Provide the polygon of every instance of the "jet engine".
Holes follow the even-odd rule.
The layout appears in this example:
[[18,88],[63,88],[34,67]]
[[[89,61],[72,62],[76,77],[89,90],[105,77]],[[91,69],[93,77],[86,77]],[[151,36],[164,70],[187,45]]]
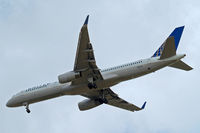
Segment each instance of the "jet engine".
[[69,71],[71,72],[67,72],[58,76],[58,79],[59,83],[66,83],[74,80],[80,77],[80,73],[79,72]]
[[78,103],[79,110],[84,111],[84,110],[88,110],[98,106],[102,104],[103,103],[101,103],[98,101],[96,100],[87,99],[83,100],[83,101]]

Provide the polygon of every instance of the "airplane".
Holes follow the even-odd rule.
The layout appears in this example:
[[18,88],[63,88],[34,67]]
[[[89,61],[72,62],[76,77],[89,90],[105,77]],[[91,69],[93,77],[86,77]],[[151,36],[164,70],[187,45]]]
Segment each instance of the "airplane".
[[86,99],[78,103],[79,110],[82,111],[91,109],[100,105],[105,104],[113,106],[130,111],[139,111],[145,108],[146,102],[140,107],[137,106],[124,100],[111,90],[110,86],[111,87],[124,81],[140,77],[147,74],[154,72],[167,66],[188,71],[194,69],[180,60],[186,56],[185,54],[176,54],[179,43],[184,27],[185,26],[178,27],[170,34],[164,42],[158,49],[150,58],[144,59],[139,60],[125,64],[101,70],[97,67],[93,49],[92,45],[90,41],[88,30],[88,25],[89,15],[88,15],[80,31],[74,66],[73,70],[65,73],[58,76],[58,81],[53,83],[49,83],[27,89],[20,92],[13,96],[8,101],[6,105],[8,107],[14,107],[25,106],[27,113],[30,113],[29,105],[38,102],[61,96],[72,95],[80,95],[88,99]]

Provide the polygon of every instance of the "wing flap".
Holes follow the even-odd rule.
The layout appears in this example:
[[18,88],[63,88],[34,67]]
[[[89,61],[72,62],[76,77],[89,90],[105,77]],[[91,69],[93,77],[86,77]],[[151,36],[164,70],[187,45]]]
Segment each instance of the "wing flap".
[[90,50],[91,48],[89,47],[91,47],[88,31],[86,24],[85,26],[84,24],[81,30],[79,35],[79,39],[77,49],[76,56],[75,60],[74,69],[75,70],[77,71],[86,67],[87,67],[87,58],[88,52],[85,52],[85,50]]
[[77,79],[72,82],[73,86],[75,84],[87,83],[89,78],[93,78],[95,80],[102,80],[103,78],[100,72],[98,67],[97,67],[95,58],[94,53],[94,51],[92,45],[90,41],[87,25],[88,25],[88,21],[89,17],[88,15],[83,25],[79,34],[78,46],[77,47],[76,56],[74,66],[74,71],[77,72],[81,72],[81,78]]
[[121,98],[109,88],[102,90],[97,90],[86,93],[81,96],[84,96],[91,99],[105,101],[103,102],[109,105],[117,107],[123,109],[134,112],[134,111],[138,111],[144,109],[146,104],[146,102],[143,104],[141,108],[133,104],[128,102],[125,100]]
[[109,94],[108,94],[105,96],[108,102],[107,104],[113,106],[123,109],[127,110],[132,111],[132,112],[141,110],[145,108],[146,102],[143,104],[141,108],[131,103],[130,103],[123,99],[117,96],[117,94],[116,94],[111,90],[109,88]]

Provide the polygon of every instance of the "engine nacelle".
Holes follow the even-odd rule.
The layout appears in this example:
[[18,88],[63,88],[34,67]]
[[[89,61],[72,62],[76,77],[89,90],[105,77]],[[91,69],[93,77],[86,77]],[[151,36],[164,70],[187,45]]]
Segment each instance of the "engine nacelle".
[[66,83],[74,80],[80,77],[80,73],[79,72],[69,71],[71,72],[67,72],[58,76],[58,79],[59,83]]
[[83,100],[83,101],[78,103],[78,106],[81,111],[88,110],[98,106],[102,104],[102,103],[99,102],[99,101],[88,99],[87,99]]

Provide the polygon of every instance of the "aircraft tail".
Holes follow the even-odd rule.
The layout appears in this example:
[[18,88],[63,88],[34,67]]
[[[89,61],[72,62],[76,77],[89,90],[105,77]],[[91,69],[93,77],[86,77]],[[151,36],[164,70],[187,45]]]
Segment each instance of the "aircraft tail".
[[176,51],[178,47],[180,39],[181,38],[184,27],[185,26],[180,26],[182,27],[178,27],[174,29],[174,30],[169,36],[166,40],[158,49],[153,55],[152,57],[160,57],[160,59],[162,59],[170,57],[174,55],[176,55]]
[[[185,26],[180,26],[182,27],[178,27],[174,29],[174,30],[165,41],[153,55],[152,57],[161,57],[159,58],[160,60],[165,59],[171,57],[175,55],[176,55],[176,51],[178,47],[180,39],[181,38],[184,27]],[[187,64],[180,60],[179,61],[171,65],[168,66],[171,67],[184,70],[188,71],[194,69],[188,65]]]

